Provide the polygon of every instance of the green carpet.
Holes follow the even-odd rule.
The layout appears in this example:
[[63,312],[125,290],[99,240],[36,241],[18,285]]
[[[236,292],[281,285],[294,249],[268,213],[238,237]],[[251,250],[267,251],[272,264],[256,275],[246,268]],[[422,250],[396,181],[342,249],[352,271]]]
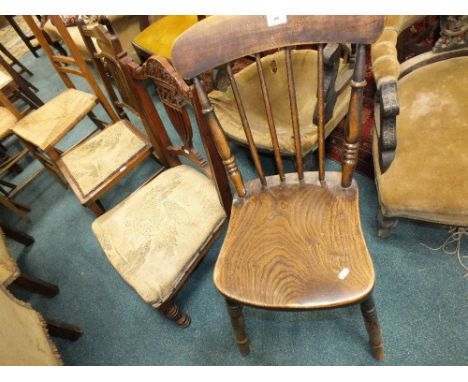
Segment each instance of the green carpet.
[[[455,258],[439,252],[432,252],[419,243],[438,246],[447,238],[447,228],[403,220],[393,235],[387,240],[378,239],[376,231],[377,196],[373,181],[358,174],[356,178],[360,188],[360,207],[364,234],[375,264],[377,279],[374,295],[382,328],[386,357],[384,362],[373,361],[367,343],[367,336],[358,306],[325,311],[296,313],[267,311],[248,308],[244,309],[247,328],[251,343],[251,354],[244,359],[237,351],[223,299],[214,288],[212,280],[213,267],[224,237],[220,237],[175,299],[192,316],[192,325],[182,330],[162,317],[141,299],[119,276],[107,260],[91,231],[92,213],[81,206],[71,191],[63,189],[47,172],[43,172],[34,182],[18,195],[17,200],[32,206],[31,224],[21,221],[2,208],[0,212],[3,220],[27,232],[37,240],[29,249],[8,239],[9,246],[23,271],[59,285],[61,293],[52,300],[14,288],[15,295],[28,301],[46,317],[62,320],[78,325],[86,332],[76,343],[54,339],[66,365],[468,365],[468,281]],[[65,88],[42,51],[40,59],[28,54],[21,59],[35,74],[30,79],[40,90],[39,95],[45,102]],[[158,167],[154,161],[148,160],[102,199],[106,208],[111,207],[140,185]],[[58,147],[66,148],[95,126],[86,118]],[[244,177],[250,180],[255,174],[245,150],[234,146],[234,150]],[[29,160],[22,178],[39,165]],[[270,174],[273,167],[272,158],[262,157]],[[338,169],[336,162],[327,162],[328,169]],[[7,144],[15,146],[15,139],[10,139]],[[195,141],[197,147],[201,147],[197,134]],[[464,251],[468,251],[468,243],[464,240]],[[81,81],[80,89],[87,89]]]

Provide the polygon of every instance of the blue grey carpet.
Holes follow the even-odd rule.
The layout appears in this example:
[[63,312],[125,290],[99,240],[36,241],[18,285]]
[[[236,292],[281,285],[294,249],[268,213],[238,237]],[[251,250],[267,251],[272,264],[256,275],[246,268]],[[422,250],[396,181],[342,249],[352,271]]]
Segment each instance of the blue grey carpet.
[[[358,306],[317,312],[290,313],[259,310],[248,308],[244,309],[247,328],[251,343],[251,354],[244,359],[237,351],[223,299],[213,287],[212,272],[224,235],[218,239],[181,291],[176,300],[192,316],[192,325],[182,330],[162,317],[143,301],[117,274],[104,255],[91,230],[93,214],[81,206],[71,191],[63,189],[47,172],[43,172],[36,180],[17,196],[17,200],[32,206],[31,224],[20,221],[2,207],[1,214],[4,220],[32,235],[36,241],[29,249],[8,239],[9,246],[23,271],[59,285],[61,294],[52,299],[26,293],[18,289],[13,290],[17,296],[28,301],[45,316],[77,324],[86,332],[76,343],[54,339],[66,365],[468,365],[468,281],[455,258],[439,252],[432,252],[419,243],[435,246],[447,239],[447,228],[403,220],[388,240],[378,239],[376,229],[377,195],[373,181],[360,175],[356,176],[360,189],[360,207],[364,234],[375,264],[377,280],[374,294],[382,327],[386,357],[384,362],[374,361],[369,352],[367,337]],[[45,102],[65,88],[43,52],[38,60],[28,53],[20,60],[35,72],[30,79],[40,90],[39,95]],[[108,209],[139,186],[158,166],[150,159],[104,197],[103,202]],[[87,118],[58,147],[65,148],[95,127]],[[243,175],[249,180],[255,175],[245,150],[234,147]],[[22,164],[27,167],[18,179],[39,167],[36,161],[27,160]],[[272,158],[262,157],[272,171]],[[327,162],[328,168],[339,169],[338,163]],[[7,144],[14,146],[16,140],[10,139]],[[79,88],[87,89],[81,80]],[[201,147],[197,134],[196,147]],[[468,251],[468,244],[465,240],[464,251]]]

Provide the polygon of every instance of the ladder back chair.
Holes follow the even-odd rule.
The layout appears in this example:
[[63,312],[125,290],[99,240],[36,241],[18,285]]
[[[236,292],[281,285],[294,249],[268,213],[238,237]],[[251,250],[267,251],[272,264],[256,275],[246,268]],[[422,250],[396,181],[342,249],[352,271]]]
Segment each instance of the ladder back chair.
[[[141,115],[153,144],[159,145],[162,155],[166,158],[168,167],[157,172],[153,178],[93,222],[92,229],[110,263],[128,284],[149,304],[160,311],[164,316],[183,327],[189,326],[191,318],[181,311],[173,301],[175,296],[217,237],[225,223],[227,213],[224,206],[230,206],[232,201],[227,177],[213,142],[205,142],[205,150],[208,157],[208,162],[194,149],[192,141],[192,130],[187,110],[191,101],[182,97],[191,95],[191,90],[163,58],[153,57],[143,66],[138,66],[125,54],[112,55],[106,48],[117,41],[101,24],[87,30],[86,34],[95,38],[102,51],[109,60],[101,61],[104,66],[113,65],[113,76],[120,79],[115,84],[120,93],[133,92],[135,111]],[[167,87],[159,90],[174,101],[172,119],[180,118],[187,124],[179,124],[176,130],[182,142],[181,146],[174,146],[169,138],[161,119],[145,86],[149,79],[153,80],[157,88],[164,82]],[[179,155],[187,157],[199,170],[181,163]],[[207,128],[203,123],[204,131],[202,139],[209,136]],[[169,102],[166,106],[170,113]]]
[[[375,281],[374,268],[360,226],[357,183],[353,179],[361,129],[362,96],[364,85],[365,45],[377,40],[383,26],[383,18],[375,16],[290,16],[278,25],[271,25],[267,16],[213,16],[199,23],[180,36],[173,48],[173,64],[186,80],[193,81],[208,125],[236,193],[233,203],[227,234],[215,266],[214,283],[226,300],[238,347],[242,355],[248,355],[249,349],[242,312],[242,305],[266,309],[295,310],[334,308],[359,303],[370,339],[373,357],[383,359],[383,345],[375,307],[371,294]],[[248,183],[244,182],[216,114],[216,110],[210,102],[198,76],[212,68],[226,65],[229,74],[231,61],[247,55],[255,55],[267,120],[277,167],[278,175],[265,176],[241,98],[238,93],[234,76],[230,76],[231,84],[258,177]],[[345,140],[344,160],[341,173],[325,171],[324,135],[324,43],[356,43],[356,53]],[[304,171],[295,87],[294,69],[291,58],[295,45],[318,43],[318,71],[317,78],[319,171],[315,172]],[[291,114],[291,121],[296,151],[297,172],[285,173],[273,117],[275,112],[272,108],[260,52],[282,48],[285,59]]]
[[[99,129],[104,129],[107,125],[91,111],[100,103],[112,121],[117,122],[118,117],[98,85],[90,70],[67,34],[66,28],[58,15],[53,17],[58,29],[64,34],[64,39],[71,53],[71,57],[54,54],[44,34],[31,16],[23,16],[26,22],[48,56],[54,68],[64,83],[67,89],[16,123],[12,130],[30,150],[33,154],[65,189],[67,185],[55,162],[61,157],[62,151],[54,147],[87,115]],[[89,93],[76,89],[69,75],[74,75],[84,78],[90,86],[93,93]]]

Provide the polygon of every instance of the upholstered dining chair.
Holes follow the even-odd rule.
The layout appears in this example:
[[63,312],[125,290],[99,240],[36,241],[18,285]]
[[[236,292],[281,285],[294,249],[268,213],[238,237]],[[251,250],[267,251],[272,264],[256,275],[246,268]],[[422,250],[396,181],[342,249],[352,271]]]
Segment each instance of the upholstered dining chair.
[[400,17],[386,17],[385,30],[372,48],[373,71],[378,91],[378,101],[375,108],[376,122],[373,141],[373,156],[380,209],[378,216],[380,238],[388,237],[397,224],[399,217],[455,226],[468,226],[468,142],[465,138],[468,129],[468,43],[463,31],[468,29],[468,18],[460,18],[442,27],[442,43],[436,43],[432,52],[423,53],[402,63],[398,63],[396,45],[398,34],[402,29]]
[[[81,204],[87,207],[97,216],[103,213],[105,209],[99,199],[147,158],[151,153],[151,148],[146,135],[141,132],[126,119],[120,118],[100,89],[97,82],[70,36],[64,24],[59,16],[50,16],[70,52],[71,57],[55,56],[35,23],[29,19],[32,31],[39,36],[39,41],[44,47],[55,67],[68,86],[71,82],[67,75],[69,73],[76,74],[81,73],[88,82],[96,95],[71,89],[67,91],[79,92],[79,96],[70,101],[71,107],[70,114],[73,120],[67,115],[62,127],[56,129],[42,140],[35,131],[31,131],[30,125],[36,123],[34,119],[26,126],[17,124],[14,131],[38,150],[44,150],[52,161],[54,166],[65,179]],[[62,138],[72,126],[85,116],[89,109],[95,106],[98,99],[103,104],[113,122],[107,127],[92,114],[90,116],[102,129],[98,133],[87,137],[65,152],[59,152],[52,145]],[[61,105],[56,102],[63,95],[60,95],[44,106],[54,102],[59,112],[63,112],[64,106],[70,109],[68,105]],[[103,73],[103,78],[107,89],[112,89],[112,78]],[[73,69],[68,65],[63,67],[60,63],[75,63],[80,70]],[[41,127],[39,122],[34,128]],[[112,98],[116,107],[116,99]],[[24,130],[29,130],[27,135]]]
[[[242,311],[242,305],[265,309],[288,310],[301,310],[337,308],[360,303],[374,358],[380,360],[384,358],[383,345],[375,305],[372,298],[375,276],[372,260],[365,242],[360,224],[358,198],[358,185],[353,178],[360,136],[365,64],[365,45],[375,41],[383,29],[383,16],[288,16],[277,24],[267,16],[213,16],[195,25],[180,36],[174,45],[172,57],[175,67],[185,79],[193,81],[208,125],[236,193],[233,203],[227,233],[214,269],[214,284],[226,300],[237,344],[242,355],[250,353]],[[243,94],[239,92],[235,76],[230,75],[231,85],[258,177],[250,182],[244,182],[217,115],[217,108],[213,106],[200,81],[199,74],[225,64],[229,75],[231,62],[247,55],[254,55],[269,133],[279,175],[265,176],[259,157],[255,139],[250,128],[251,122],[246,115]],[[324,143],[325,133],[325,102],[324,43],[355,43],[356,55],[352,80],[342,173],[325,171]],[[296,91],[296,81],[294,59],[294,47],[318,42],[317,61],[317,88],[309,88],[310,92],[317,94],[319,172],[303,171],[301,123],[298,107],[300,94]],[[277,111],[273,107],[265,72],[271,69],[261,57],[260,52],[279,49],[286,72],[284,76],[290,107],[291,126],[298,172],[284,173],[281,154],[281,147],[273,117]]]
[[[113,78],[120,78],[115,84],[121,94],[133,93],[135,111],[140,114],[153,144],[160,147],[167,161],[168,168],[163,168],[151,179],[121,202],[95,220],[92,227],[94,233],[109,261],[123,278],[146,302],[182,327],[188,326],[191,320],[188,314],[182,312],[174,302],[175,296],[222,230],[231,201],[228,182],[217,152],[197,109],[195,111],[198,120],[208,162],[193,148],[192,137],[193,133],[188,110],[192,101],[193,91],[175,72],[163,57],[152,57],[141,67],[122,52],[116,36],[111,34],[101,24],[83,30],[89,38],[94,38],[102,53],[99,57],[102,67],[112,67]],[[156,109],[145,87],[145,83],[149,79],[153,80],[172,119],[181,121],[175,127],[182,144],[178,146],[172,144]],[[194,166],[181,163],[179,156],[186,157]]]

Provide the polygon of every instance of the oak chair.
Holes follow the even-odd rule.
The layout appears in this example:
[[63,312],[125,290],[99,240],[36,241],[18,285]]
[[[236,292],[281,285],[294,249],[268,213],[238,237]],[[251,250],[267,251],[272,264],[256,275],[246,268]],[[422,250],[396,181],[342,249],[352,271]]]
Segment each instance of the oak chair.
[[[95,94],[86,93],[72,89],[73,93],[79,92],[81,99],[75,94],[70,102],[74,102],[70,115],[74,118],[65,117],[68,121],[43,139],[35,130],[33,138],[28,125],[29,134],[25,135],[24,126],[14,128],[15,132],[34,146],[36,151],[43,150],[51,160],[53,166],[65,179],[82,205],[87,206],[97,217],[104,212],[104,208],[99,199],[108,191],[151,154],[151,148],[146,136],[135,127],[126,119],[120,118],[105,96],[70,36],[64,24],[59,16],[50,16],[70,52],[70,57],[58,56],[54,55],[38,26],[32,20],[27,20],[33,32],[37,34],[40,43],[44,45],[44,49],[67,86],[73,86],[67,74],[79,74],[87,80]],[[84,139],[64,153],[60,152],[52,146],[88,113],[91,118],[101,130],[97,133]],[[108,127],[89,110],[95,106],[99,99],[112,121]],[[59,112],[65,107],[56,102],[60,95],[48,103],[45,107],[54,103]],[[107,73],[103,73],[103,80],[111,81]],[[111,89],[112,85],[105,82],[106,88]],[[70,68],[73,63],[78,69]],[[44,155],[38,155],[44,160]],[[73,114],[79,112],[79,116]],[[41,127],[38,123],[36,128]]]
[[[226,218],[226,209],[231,203],[228,181],[220,160],[213,143],[209,140],[206,126],[198,113],[198,119],[202,123],[200,127],[208,162],[193,148],[192,138],[193,134],[188,112],[193,96],[192,88],[179,78],[168,62],[163,57],[152,57],[142,66],[137,65],[126,54],[112,48],[118,46],[116,36],[111,34],[100,24],[82,31],[94,38],[104,54],[100,57],[102,66],[112,66],[113,77],[120,79],[115,84],[121,94],[133,93],[135,111],[139,113],[153,145],[160,150],[162,156],[166,158],[168,168],[163,168],[151,179],[121,202],[95,220],[92,227],[94,233],[109,261],[128,284],[149,304],[182,327],[190,325],[190,317],[175,305],[174,297],[221,231]],[[146,81],[152,79],[172,120],[180,122],[175,127],[182,143],[179,147],[172,144],[156,109],[145,87]],[[179,156],[184,156],[197,168],[181,163]]]
[[402,16],[386,16],[384,32],[372,47],[373,74],[376,80],[378,95],[375,110],[375,126],[373,140],[373,157],[380,208],[378,215],[379,236],[386,239],[397,225],[399,217],[455,226],[468,226],[468,146],[466,136],[468,125],[468,38],[466,34],[468,27],[468,16],[449,18],[442,26],[442,37],[434,46],[433,51],[421,54],[399,64],[396,46],[399,33],[403,30]]
[[[242,311],[242,304],[263,309],[294,310],[335,308],[360,303],[374,358],[381,360],[384,356],[382,339],[375,306],[371,295],[375,280],[374,269],[360,226],[357,183],[353,179],[361,127],[362,95],[364,85],[365,45],[377,40],[383,26],[383,16],[287,16],[286,21],[272,26],[267,16],[213,16],[199,23],[180,36],[173,47],[173,63],[185,79],[193,81],[208,125],[236,193],[233,203],[227,233],[214,270],[214,284],[226,300],[238,347],[242,355],[250,353]],[[265,176],[242,100],[234,76],[230,75],[231,85],[258,177],[250,182],[244,182],[217,116],[217,110],[211,103],[198,77],[202,73],[212,68],[226,65],[229,74],[231,62],[246,55],[254,55],[276,163],[279,175]],[[325,123],[324,43],[355,43],[356,58],[352,80],[342,173],[325,171],[324,145]],[[318,134],[319,172],[304,171],[294,72],[292,62],[295,45],[318,43],[318,65],[317,90],[318,108]],[[274,123],[274,115],[264,72],[269,69],[262,64],[260,52],[280,48],[284,56],[297,168],[297,172],[284,173],[280,147]]]

